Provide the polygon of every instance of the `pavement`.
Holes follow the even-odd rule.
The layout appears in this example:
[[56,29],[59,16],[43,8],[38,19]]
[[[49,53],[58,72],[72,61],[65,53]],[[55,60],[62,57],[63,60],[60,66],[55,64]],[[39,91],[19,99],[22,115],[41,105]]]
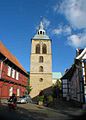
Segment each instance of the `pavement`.
[[[61,100],[57,100],[57,102],[53,104],[51,104],[47,107],[34,104],[29,103],[27,104],[19,104],[18,103],[17,108],[18,109],[9,111],[7,104],[8,103],[2,103],[0,106],[0,120],[74,120],[78,118],[78,120],[84,120],[86,119],[85,112],[86,114],[86,111],[84,111],[79,107],[71,106],[69,103],[68,105],[69,101],[68,103]],[[84,118],[85,116],[85,119]]]

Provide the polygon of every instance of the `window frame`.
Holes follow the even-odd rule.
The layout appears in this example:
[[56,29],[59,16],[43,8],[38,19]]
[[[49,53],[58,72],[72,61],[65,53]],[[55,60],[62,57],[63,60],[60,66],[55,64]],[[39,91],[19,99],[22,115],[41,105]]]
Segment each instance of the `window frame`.
[[43,56],[39,56],[39,63],[43,63],[44,59]]
[[40,66],[39,68],[39,72],[43,72],[44,71],[43,66]]
[[42,46],[42,54],[47,54],[47,46],[48,45],[44,44]]
[[40,78],[39,81],[42,82],[43,82],[43,78]]
[[36,47],[35,53],[38,54],[40,54],[40,44],[37,44]]

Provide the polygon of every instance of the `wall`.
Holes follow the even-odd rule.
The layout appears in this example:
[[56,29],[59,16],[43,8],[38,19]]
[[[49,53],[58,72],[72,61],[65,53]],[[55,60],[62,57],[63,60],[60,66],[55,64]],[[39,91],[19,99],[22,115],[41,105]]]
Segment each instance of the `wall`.
[[17,72],[19,72],[19,79],[17,80],[16,78],[12,78],[12,76],[9,76],[7,75],[8,71],[8,65],[7,64],[3,64],[2,69],[2,71],[0,83],[0,97],[5,98],[10,96],[10,88],[14,87],[13,88],[12,93],[14,93],[18,96],[19,96],[23,95],[26,89],[25,87],[22,87],[27,85],[28,77],[27,77],[23,74],[21,72],[17,70]]

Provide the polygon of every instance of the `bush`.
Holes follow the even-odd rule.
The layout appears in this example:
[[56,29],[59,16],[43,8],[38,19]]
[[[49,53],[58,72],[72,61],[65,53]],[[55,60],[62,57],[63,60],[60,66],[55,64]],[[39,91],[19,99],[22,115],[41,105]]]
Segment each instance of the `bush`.
[[44,95],[40,96],[38,96],[38,101],[44,102]]
[[53,100],[53,99],[52,95],[49,95],[48,98],[48,103],[52,102]]

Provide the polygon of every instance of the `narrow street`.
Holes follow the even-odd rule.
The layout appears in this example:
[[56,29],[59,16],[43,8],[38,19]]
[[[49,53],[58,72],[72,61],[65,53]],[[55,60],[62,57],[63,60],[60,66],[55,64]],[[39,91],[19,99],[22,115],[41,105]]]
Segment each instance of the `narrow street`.
[[[80,117],[78,116],[82,115],[83,112],[81,108],[68,106],[68,107],[65,108],[66,105],[67,107],[67,103],[65,106],[63,105],[64,103],[62,105],[58,103],[59,104],[56,109],[47,107],[36,105],[37,104],[33,104],[27,103],[29,104],[18,104],[18,106],[17,110],[13,110],[9,111],[7,104],[2,104],[0,107],[0,120],[73,120],[78,117],[78,120],[79,120]],[[81,119],[84,120],[86,119]]]

